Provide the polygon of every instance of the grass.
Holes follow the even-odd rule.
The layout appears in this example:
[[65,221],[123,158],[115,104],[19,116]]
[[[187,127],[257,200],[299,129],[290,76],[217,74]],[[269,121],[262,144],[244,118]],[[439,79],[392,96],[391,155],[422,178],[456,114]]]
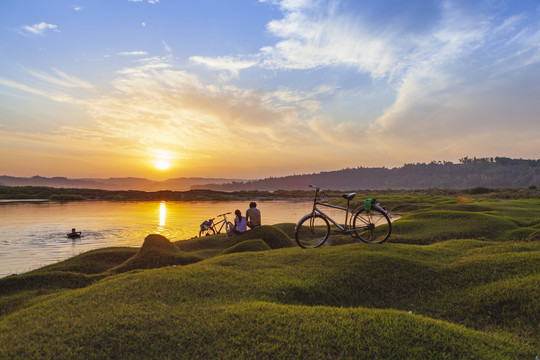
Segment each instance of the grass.
[[350,244],[305,250],[293,245],[294,223],[266,226],[233,238],[220,235],[171,243],[163,237],[151,235],[140,249],[116,248],[97,250],[24,274],[0,279],[0,358],[114,359],[276,359],[280,358],[335,359],[363,358],[378,359],[533,359],[540,354],[540,241],[533,239],[540,204],[533,199],[515,201],[471,200],[467,202],[447,197],[418,203],[393,226],[392,242],[379,245]]
[[272,249],[261,239],[255,239],[251,240],[246,240],[239,243],[225,250],[223,254],[237,253],[244,252],[263,251]]

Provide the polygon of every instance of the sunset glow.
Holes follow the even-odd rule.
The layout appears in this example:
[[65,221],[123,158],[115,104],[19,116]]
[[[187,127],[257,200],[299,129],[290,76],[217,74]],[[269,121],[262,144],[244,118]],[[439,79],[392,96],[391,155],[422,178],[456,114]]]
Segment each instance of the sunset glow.
[[156,161],[155,166],[158,170],[165,170],[169,169],[170,165],[170,163],[166,160],[162,160],[164,159]]
[[99,0],[72,5],[63,1],[4,1],[0,7],[1,36],[0,81],[0,175],[25,176],[110,177],[205,177],[258,178],[334,170],[349,167],[390,167],[434,160],[456,161],[463,156],[537,158],[540,147],[540,102],[536,101],[540,88],[540,30],[538,1],[396,1],[327,1],[301,0],[215,1]]

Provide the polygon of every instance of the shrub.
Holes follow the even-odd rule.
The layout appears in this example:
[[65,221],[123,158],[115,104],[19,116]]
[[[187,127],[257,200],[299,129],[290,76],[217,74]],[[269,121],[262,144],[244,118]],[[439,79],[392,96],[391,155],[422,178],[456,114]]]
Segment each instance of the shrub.
[[488,188],[480,186],[479,187],[475,187],[465,190],[466,193],[476,195],[482,194],[486,194],[492,192],[492,190]]
[[79,201],[86,200],[86,198],[80,195],[70,194],[55,194],[51,196],[50,195],[49,200],[54,201]]

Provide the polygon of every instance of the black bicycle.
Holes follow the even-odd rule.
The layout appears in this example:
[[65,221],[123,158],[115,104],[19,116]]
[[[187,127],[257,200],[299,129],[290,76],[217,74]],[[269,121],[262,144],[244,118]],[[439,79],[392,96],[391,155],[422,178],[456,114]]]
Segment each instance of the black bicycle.
[[[301,247],[306,248],[313,248],[318,247],[324,244],[328,238],[330,233],[330,222],[336,226],[343,234],[348,234],[361,240],[366,243],[382,243],[389,238],[392,229],[391,225],[390,214],[374,199],[368,199],[364,201],[362,205],[353,209],[350,208],[350,202],[356,195],[355,193],[345,194],[341,196],[347,200],[347,208],[343,207],[321,202],[321,197],[325,196],[318,186],[310,185],[310,187],[315,188],[315,196],[312,212],[304,216],[297,224],[295,230],[295,236],[297,244]],[[345,211],[345,221],[343,225],[338,223],[320,209],[318,205]]]

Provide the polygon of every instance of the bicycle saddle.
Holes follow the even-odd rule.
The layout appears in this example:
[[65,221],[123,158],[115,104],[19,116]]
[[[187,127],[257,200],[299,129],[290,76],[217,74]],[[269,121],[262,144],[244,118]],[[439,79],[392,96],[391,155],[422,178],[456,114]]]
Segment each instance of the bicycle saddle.
[[342,197],[348,200],[349,200],[353,199],[356,195],[356,193],[351,193],[347,194],[343,194]]

